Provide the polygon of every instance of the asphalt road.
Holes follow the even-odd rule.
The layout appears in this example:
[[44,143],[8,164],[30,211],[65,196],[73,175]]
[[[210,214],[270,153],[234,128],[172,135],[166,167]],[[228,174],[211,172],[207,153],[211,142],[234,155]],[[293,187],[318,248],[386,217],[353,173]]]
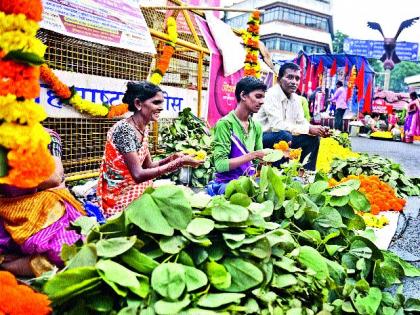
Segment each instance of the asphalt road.
[[[404,211],[404,216],[400,214],[397,231],[388,249],[420,268],[420,218],[419,214],[420,206],[420,196],[408,198],[408,202]],[[352,147],[353,151],[380,155],[391,159],[401,165],[409,177],[420,177],[420,144],[409,144],[391,141],[374,140],[358,137],[352,137]],[[406,297],[420,298],[420,277],[415,278],[405,278],[403,281],[404,288],[403,292]],[[391,291],[395,291],[395,287]]]

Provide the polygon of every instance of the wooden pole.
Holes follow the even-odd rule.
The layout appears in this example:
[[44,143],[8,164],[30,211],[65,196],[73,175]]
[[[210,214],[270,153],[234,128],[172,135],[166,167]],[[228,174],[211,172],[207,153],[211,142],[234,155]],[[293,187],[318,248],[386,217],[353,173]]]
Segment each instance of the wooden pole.
[[211,11],[242,12],[246,12],[248,13],[256,11],[263,13],[266,10],[260,9],[245,9],[235,8],[213,7],[208,7],[188,6],[140,6],[140,8],[146,9],[167,10],[196,10],[207,11]]

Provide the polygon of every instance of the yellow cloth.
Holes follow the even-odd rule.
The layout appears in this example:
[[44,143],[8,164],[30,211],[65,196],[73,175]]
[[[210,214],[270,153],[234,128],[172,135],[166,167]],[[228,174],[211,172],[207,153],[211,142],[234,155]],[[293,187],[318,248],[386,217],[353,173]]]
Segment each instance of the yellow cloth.
[[85,216],[85,213],[81,205],[71,194],[66,188],[62,189],[51,189],[29,195],[12,198],[0,198],[0,217],[3,221],[5,229],[16,243],[20,245],[24,243],[28,238],[59,219],[63,216],[65,209],[64,201],[73,206],[76,210]]

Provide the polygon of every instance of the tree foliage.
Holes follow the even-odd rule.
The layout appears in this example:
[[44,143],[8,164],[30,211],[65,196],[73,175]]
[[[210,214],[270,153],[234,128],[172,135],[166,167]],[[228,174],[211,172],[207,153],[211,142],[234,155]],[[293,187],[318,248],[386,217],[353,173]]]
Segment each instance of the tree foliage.
[[333,52],[336,53],[344,53],[343,48],[344,40],[349,37],[348,35],[341,32],[337,30],[334,36],[333,45]]

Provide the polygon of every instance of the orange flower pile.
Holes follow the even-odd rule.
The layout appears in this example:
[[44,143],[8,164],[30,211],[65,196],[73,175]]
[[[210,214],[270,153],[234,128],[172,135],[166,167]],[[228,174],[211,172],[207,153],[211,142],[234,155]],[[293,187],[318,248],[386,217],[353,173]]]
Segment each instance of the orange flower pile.
[[29,287],[25,285],[18,284],[16,278],[10,273],[6,271],[0,271],[0,288],[1,292],[0,297],[0,315],[44,315],[51,314],[52,310],[50,306],[50,302],[47,296],[43,294],[37,293]]
[[360,181],[360,186],[359,191],[365,194],[371,205],[371,214],[379,214],[380,211],[402,211],[406,203],[405,199],[398,198],[393,187],[382,181],[376,176],[357,175],[350,175],[339,182],[343,182],[348,180],[355,179]]
[[300,159],[302,151],[302,149],[300,148],[296,148],[298,149],[294,149],[290,150],[290,151],[289,155],[290,159],[295,160]]
[[117,105],[112,105],[109,110],[107,117],[110,118],[121,116],[128,112],[128,105],[124,103]]
[[38,22],[42,20],[42,10],[43,10],[41,1],[25,0],[0,0],[0,10],[8,14],[17,14],[21,13],[25,15],[30,19]]
[[22,97],[27,99],[31,98],[35,98],[39,95],[40,89],[38,80],[40,72],[38,67],[34,67],[8,60],[0,60],[0,95],[4,96],[8,94],[13,94],[18,97]]
[[61,82],[51,69],[49,68],[47,64],[43,64],[41,67],[41,73],[40,71],[41,78],[54,92],[58,97],[65,100],[70,98],[71,96],[71,92],[68,86]]

